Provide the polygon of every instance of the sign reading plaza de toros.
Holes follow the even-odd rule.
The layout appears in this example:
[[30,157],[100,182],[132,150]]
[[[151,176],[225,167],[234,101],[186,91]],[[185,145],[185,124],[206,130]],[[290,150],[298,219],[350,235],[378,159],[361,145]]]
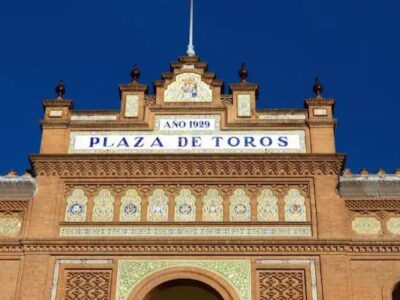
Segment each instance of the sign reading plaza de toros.
[[153,153],[187,153],[191,152],[218,153],[301,153],[306,152],[304,131],[299,130],[289,131],[238,131],[220,130],[220,116],[156,116],[155,131],[123,131],[103,132],[99,131],[93,132],[71,132],[70,153],[101,153],[105,152],[122,153],[148,152]]

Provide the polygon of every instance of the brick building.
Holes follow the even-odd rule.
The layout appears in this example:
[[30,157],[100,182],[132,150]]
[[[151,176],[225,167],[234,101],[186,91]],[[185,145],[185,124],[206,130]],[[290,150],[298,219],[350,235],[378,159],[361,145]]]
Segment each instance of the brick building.
[[355,300],[400,299],[396,284],[400,281],[400,172],[390,175],[381,170],[373,176],[364,171],[356,176],[344,170],[345,156],[336,152],[334,134],[336,121],[333,114],[335,100],[322,97],[322,87],[317,81],[314,87],[315,97],[305,100],[305,109],[256,109],[258,85],[247,82],[247,71],[244,65],[240,71],[240,82],[229,85],[229,94],[224,94],[224,85],[197,56],[185,56],[170,65],[172,70],[154,82],[154,95],[149,95],[147,86],[139,82],[140,72],[136,67],[132,72],[132,83],[120,85],[121,106],[119,111],[74,111],[73,101],[64,99],[65,90],[61,82],[57,88],[57,98],[43,101],[44,111],[40,152],[30,156],[32,173],[19,176],[12,172],[0,179],[0,299],[44,299],[215,300],[333,300],[344,299]]

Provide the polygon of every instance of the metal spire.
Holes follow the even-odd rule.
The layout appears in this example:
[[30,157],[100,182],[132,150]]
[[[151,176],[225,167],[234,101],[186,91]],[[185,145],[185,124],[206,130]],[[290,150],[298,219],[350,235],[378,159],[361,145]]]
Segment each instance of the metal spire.
[[195,1],[191,0],[190,1],[190,22],[189,39],[189,43],[187,51],[187,55],[190,56],[195,56],[195,51],[193,43],[193,7],[194,7],[193,2]]

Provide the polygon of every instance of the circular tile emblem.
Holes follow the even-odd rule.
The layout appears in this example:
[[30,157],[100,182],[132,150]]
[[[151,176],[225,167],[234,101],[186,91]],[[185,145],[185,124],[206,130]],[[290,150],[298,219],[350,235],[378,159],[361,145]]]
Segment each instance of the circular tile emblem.
[[128,215],[132,215],[138,212],[138,210],[137,206],[131,203],[131,204],[126,205],[124,208],[124,212]]
[[82,205],[78,203],[76,203],[72,205],[71,206],[69,209],[69,212],[74,215],[79,215],[84,212],[83,211],[84,209]]
[[186,204],[182,204],[179,208],[179,212],[184,215],[189,215],[192,211],[193,210],[191,206],[190,205],[185,203]]

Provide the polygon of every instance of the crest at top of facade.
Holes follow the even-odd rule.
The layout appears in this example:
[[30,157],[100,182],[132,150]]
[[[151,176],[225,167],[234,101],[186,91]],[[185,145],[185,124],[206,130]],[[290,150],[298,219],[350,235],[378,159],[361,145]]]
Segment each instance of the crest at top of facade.
[[202,81],[201,75],[194,73],[183,73],[176,76],[176,80],[170,84],[167,88],[165,92],[164,99],[165,102],[212,102],[212,90],[209,85]]

